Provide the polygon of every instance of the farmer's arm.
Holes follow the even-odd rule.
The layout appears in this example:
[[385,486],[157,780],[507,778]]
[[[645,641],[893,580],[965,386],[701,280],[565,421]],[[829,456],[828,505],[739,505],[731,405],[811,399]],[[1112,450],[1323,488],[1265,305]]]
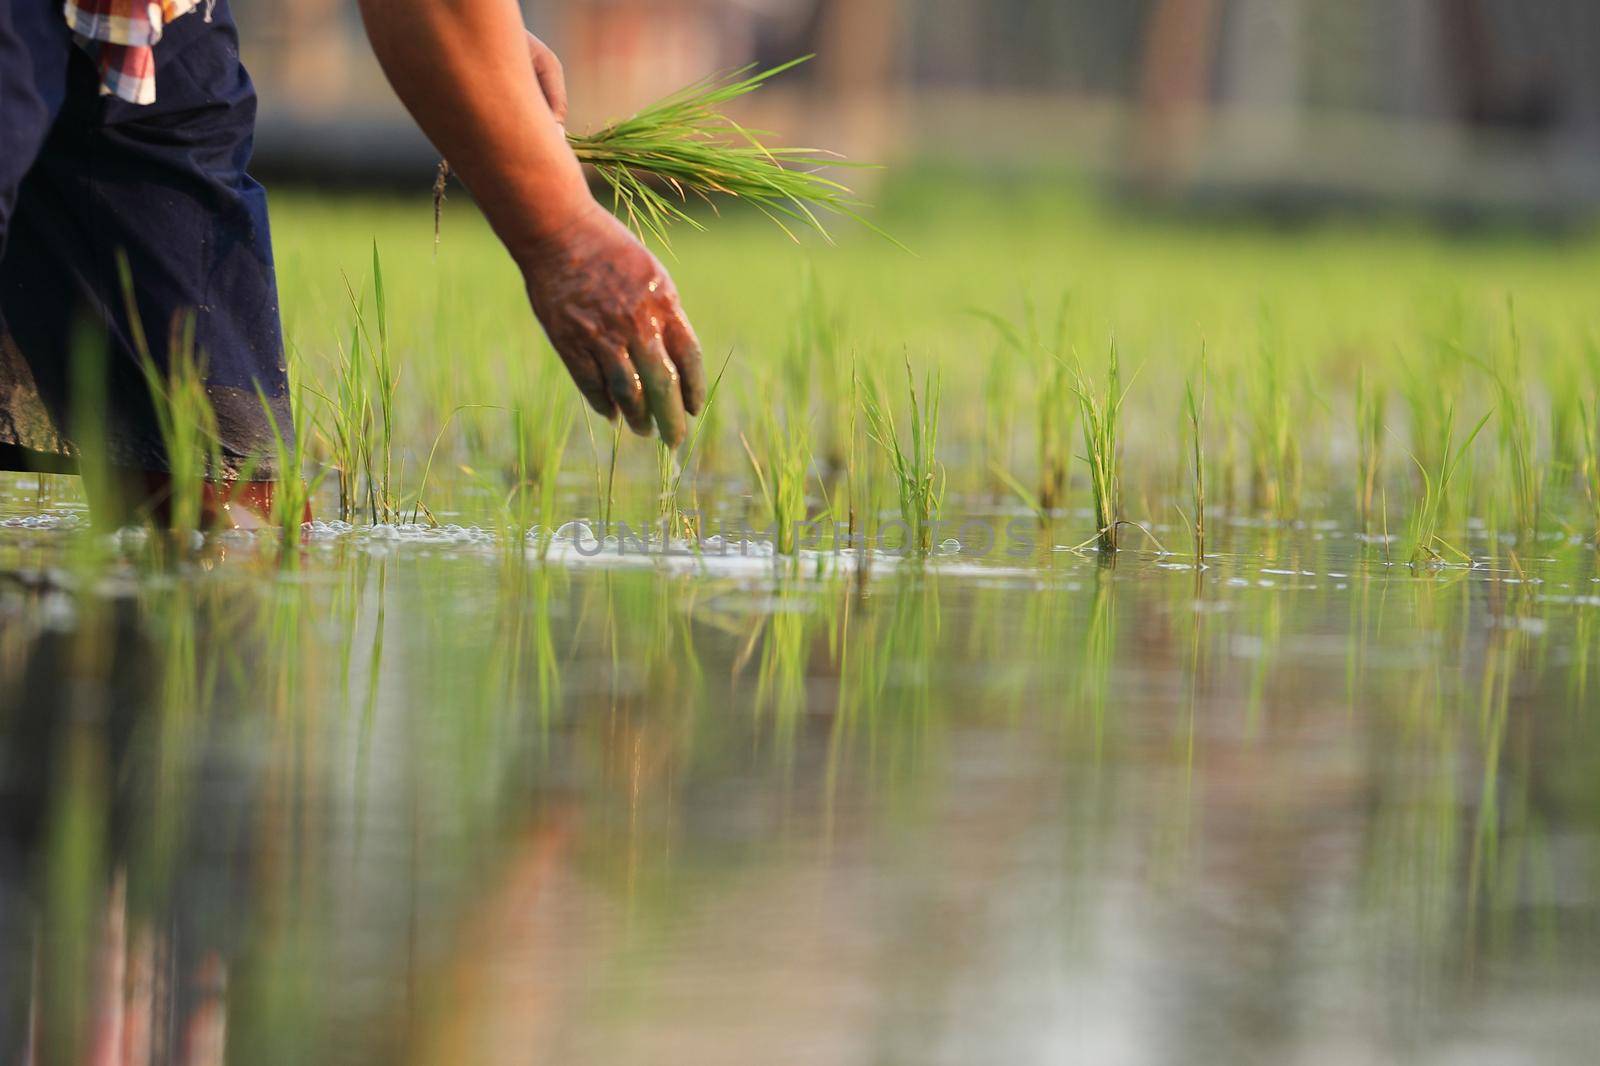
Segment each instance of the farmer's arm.
[[652,415],[665,441],[676,446],[685,433],[685,413],[698,414],[706,398],[699,348],[666,271],[629,231],[594,200],[546,92],[564,113],[565,93],[554,57],[525,32],[516,0],[361,0],[360,6],[373,49],[402,102],[472,192],[496,232],[522,270],[534,310],[585,398],[604,415],[621,412],[634,430],[648,434]]

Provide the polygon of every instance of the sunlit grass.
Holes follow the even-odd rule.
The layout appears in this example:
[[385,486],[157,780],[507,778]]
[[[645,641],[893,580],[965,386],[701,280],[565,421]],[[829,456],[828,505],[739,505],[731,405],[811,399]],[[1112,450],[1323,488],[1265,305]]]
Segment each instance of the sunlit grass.
[[[959,516],[1011,497],[1057,524],[1077,506],[1092,509],[1085,535],[1133,521],[1155,531],[1179,510],[1196,520],[1192,352],[1206,338],[1205,539],[1209,550],[1228,535],[1226,517],[1247,515],[1282,526],[1322,519],[1375,536],[1421,512],[1441,542],[1464,548],[1466,523],[1482,518],[1489,537],[1525,535],[1530,515],[1542,531],[1592,525],[1576,398],[1557,402],[1590,376],[1577,278],[1595,252],[1585,243],[1552,248],[1525,241],[1460,243],[1447,252],[1427,233],[1339,228],[1293,237],[1247,226],[1215,232],[1101,214],[1022,186],[1002,204],[937,183],[884,189],[884,221],[900,229],[912,221],[916,257],[863,233],[807,248],[803,260],[765,235],[761,217],[731,212],[706,233],[682,231],[674,271],[703,341],[738,353],[733,389],[703,423],[692,511],[734,516],[752,495],[765,516],[777,498],[778,450],[768,422],[786,418],[807,441],[811,519],[827,513],[858,536],[871,530],[876,488],[900,511],[902,459],[911,459],[905,388],[882,387],[902,374],[905,350],[920,388],[938,380],[940,512]],[[295,358],[316,409],[309,470],[328,469],[346,515],[370,522],[390,495],[406,504],[443,425],[460,404],[506,405],[507,366],[556,365],[527,309],[520,283],[469,211],[434,261],[425,229],[404,205],[331,214],[295,201],[287,215],[314,221],[285,236],[285,305]],[[551,523],[670,517],[673,471],[648,447],[591,422],[592,444],[563,457]],[[493,523],[496,508],[458,471],[516,467],[523,433],[510,417],[472,417],[439,440],[427,491],[467,522]],[[1445,416],[1452,410],[1495,410],[1500,435],[1477,436],[1440,485]],[[1070,353],[1092,351],[1114,332],[1122,352],[1139,351],[1140,374],[1113,394]],[[1071,313],[1024,311],[983,322],[971,308],[1008,309],[1040,278],[1072,294]],[[338,298],[338,265],[354,279],[372,277],[371,234],[384,243],[382,316],[371,280],[358,302]],[[884,420],[891,395],[901,451],[883,448]],[[1472,359],[1496,370],[1522,404],[1507,404],[1495,376],[1473,368]],[[1517,295],[1517,332],[1506,328],[1506,294]],[[389,397],[390,459],[384,457],[384,396]],[[1418,464],[1386,462],[1394,448],[1415,455]],[[1187,474],[1174,481],[1172,456],[1181,449]],[[1367,267],[1375,259],[1387,264],[1382,283]],[[570,389],[558,369],[546,387]]]

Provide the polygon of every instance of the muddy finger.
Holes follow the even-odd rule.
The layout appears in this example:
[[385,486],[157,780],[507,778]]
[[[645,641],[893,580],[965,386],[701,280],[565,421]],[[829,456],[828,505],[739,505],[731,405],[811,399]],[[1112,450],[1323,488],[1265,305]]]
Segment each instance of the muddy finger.
[[687,419],[678,370],[674,366],[660,337],[653,337],[647,341],[635,342],[631,350],[632,360],[642,379],[646,398],[662,440],[670,448],[677,448],[686,435]]

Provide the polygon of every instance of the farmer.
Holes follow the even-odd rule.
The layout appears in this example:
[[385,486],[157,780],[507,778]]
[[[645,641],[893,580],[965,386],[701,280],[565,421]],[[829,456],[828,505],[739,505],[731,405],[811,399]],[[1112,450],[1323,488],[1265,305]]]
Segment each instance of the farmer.
[[[239,58],[236,28],[225,0],[0,0],[0,468],[75,472],[81,446],[103,451],[112,483],[87,485],[98,509],[159,515],[168,467],[140,351],[159,369],[184,351],[196,354],[216,416],[224,464],[206,490],[211,521],[246,525],[270,506],[274,469],[274,430],[291,431],[283,346],[264,192],[248,175],[257,98]],[[472,193],[521,272],[534,311],[582,394],[597,411],[676,446],[706,399],[699,346],[664,267],[593,196],[564,136],[566,89],[558,58],[523,27],[517,0],[360,0],[371,44],[400,99]]]

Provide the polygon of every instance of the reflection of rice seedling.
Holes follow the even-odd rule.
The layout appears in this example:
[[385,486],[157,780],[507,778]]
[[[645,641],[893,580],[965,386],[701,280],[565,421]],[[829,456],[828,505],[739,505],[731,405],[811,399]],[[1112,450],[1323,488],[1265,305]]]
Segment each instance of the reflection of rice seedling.
[[1422,475],[1422,497],[1412,516],[1410,528],[1411,564],[1445,562],[1445,557],[1438,549],[1444,549],[1460,560],[1470,562],[1470,556],[1445,541],[1439,533],[1443,525],[1445,501],[1451,483],[1459,470],[1462,459],[1487,423],[1493,412],[1486,413],[1458,447],[1454,443],[1454,406],[1446,407],[1440,437],[1435,454],[1441,456],[1438,466],[1432,472],[1414,455],[1410,456]]
[[1083,631],[1081,660],[1078,673],[1079,699],[1090,714],[1094,758],[1098,761],[1103,753],[1107,708],[1117,641],[1116,600],[1112,574],[1108,570],[1096,573],[1089,617]]
[[1382,474],[1386,395],[1382,387],[1374,385],[1364,366],[1358,370],[1355,398],[1355,416],[1358,453],[1358,508],[1363,532],[1371,533],[1375,499]]
[[902,440],[895,423],[891,404],[880,386],[872,378],[866,381],[860,395],[867,433],[885,452],[896,481],[900,514],[907,527],[909,538],[908,550],[924,554],[931,550],[933,526],[939,516],[945,485],[945,472],[936,455],[940,410],[940,386],[936,371],[927,372],[920,397],[908,357],[905,364],[910,409],[909,436]]
[[[788,753],[793,749],[796,731],[805,708],[806,676],[813,627],[816,623],[816,612],[803,609],[779,609],[765,618],[762,627],[764,634],[761,650],[754,706],[761,711],[771,710],[778,749]],[[796,596],[791,589],[785,595]]]
[[1110,345],[1104,394],[1097,393],[1080,360],[1073,364],[1074,381],[1073,388],[1078,400],[1085,452],[1083,458],[1090,471],[1090,482],[1097,527],[1096,539],[1101,550],[1108,553],[1117,551],[1117,528],[1121,518],[1121,479],[1118,435],[1121,410],[1126,394],[1121,385],[1118,349],[1114,338]]
[[[766,146],[767,132],[745,129],[722,113],[726,105],[757,90],[769,80],[809,60],[808,55],[759,73],[753,65],[694,83],[622,121],[590,134],[568,134],[568,141],[579,160],[591,166],[612,193],[615,212],[637,231],[670,246],[669,227],[680,222],[700,230],[704,227],[686,210],[691,196],[712,204],[719,195],[750,204],[794,238],[794,226],[829,236],[821,215],[831,214],[852,218],[875,230],[856,213],[860,205],[847,186],[822,174],[823,167],[844,165],[832,154],[812,148]],[[434,187],[436,237],[448,165],[443,161]]]

